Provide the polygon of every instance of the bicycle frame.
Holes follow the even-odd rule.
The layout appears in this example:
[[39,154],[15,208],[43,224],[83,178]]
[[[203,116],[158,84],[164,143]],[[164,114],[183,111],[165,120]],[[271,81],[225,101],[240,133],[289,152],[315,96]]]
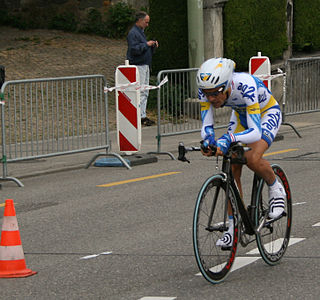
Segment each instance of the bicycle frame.
[[[236,201],[239,212],[243,223],[245,228],[245,233],[253,236],[256,232],[252,220],[248,214],[248,212],[244,204],[237,186],[234,179],[231,166],[233,161],[232,158],[228,158],[224,156],[222,166],[222,171],[221,175],[224,176],[227,184],[226,191],[226,210],[228,206],[229,196],[229,186],[231,185],[236,194]],[[255,199],[254,195],[256,195],[259,179],[255,173],[253,181],[253,187],[251,201],[251,205],[249,205],[250,209],[254,207]],[[246,162],[244,161],[236,163],[245,164]]]
[[[226,156],[223,157],[222,166],[222,172],[216,175],[221,176],[222,180],[226,182],[226,200],[224,222],[223,226],[218,229],[223,231],[227,230],[226,222],[227,218],[227,213],[229,197],[229,188],[231,184],[236,194],[236,203],[243,223],[245,228],[245,233],[252,235],[256,234],[256,230],[254,227],[252,218],[253,214],[251,212],[255,207],[255,201],[258,187],[260,183],[261,178],[256,174],[254,174],[253,185],[252,190],[251,203],[248,207],[248,212],[242,200],[237,186],[235,183],[232,171],[231,164],[246,164],[246,160],[243,155],[243,152],[240,152],[238,158],[233,158]],[[190,161],[184,155],[189,151],[201,151],[201,147],[192,147],[186,148],[181,141],[178,148],[179,155],[178,160],[190,163]],[[211,211],[208,223],[207,230],[212,230],[210,224],[212,220],[212,215],[215,207],[213,204]],[[216,195],[214,201],[216,203]]]

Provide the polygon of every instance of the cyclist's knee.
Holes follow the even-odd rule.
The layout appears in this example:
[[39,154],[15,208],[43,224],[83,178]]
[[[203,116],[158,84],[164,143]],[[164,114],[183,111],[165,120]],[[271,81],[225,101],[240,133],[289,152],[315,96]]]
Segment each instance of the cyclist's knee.
[[249,153],[251,154],[247,156],[247,166],[252,170],[254,170],[259,164],[260,166],[261,159],[262,159],[261,155],[256,153],[252,151],[252,153]]

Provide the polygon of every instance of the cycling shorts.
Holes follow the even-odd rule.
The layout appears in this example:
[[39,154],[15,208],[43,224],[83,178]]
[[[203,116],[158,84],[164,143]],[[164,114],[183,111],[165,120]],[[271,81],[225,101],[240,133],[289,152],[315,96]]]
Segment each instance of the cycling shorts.
[[[270,147],[276,136],[282,122],[282,115],[279,106],[275,106],[267,110],[261,114],[261,128],[262,132],[261,139],[265,140],[267,143],[269,147]],[[234,111],[233,112],[235,118],[236,116],[237,122],[237,126],[233,126],[233,128],[231,128],[231,132],[234,133],[238,133],[248,129],[241,125],[241,123],[240,118],[238,113]]]

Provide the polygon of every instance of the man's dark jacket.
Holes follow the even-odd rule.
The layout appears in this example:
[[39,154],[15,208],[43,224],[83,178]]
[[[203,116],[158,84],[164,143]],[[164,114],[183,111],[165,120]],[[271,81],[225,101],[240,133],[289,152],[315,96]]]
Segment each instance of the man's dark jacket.
[[147,40],[143,30],[136,25],[135,24],[129,32],[127,38],[128,47],[127,54],[127,60],[128,58],[130,64],[135,65],[147,65],[151,66],[153,51],[154,48],[147,45]]

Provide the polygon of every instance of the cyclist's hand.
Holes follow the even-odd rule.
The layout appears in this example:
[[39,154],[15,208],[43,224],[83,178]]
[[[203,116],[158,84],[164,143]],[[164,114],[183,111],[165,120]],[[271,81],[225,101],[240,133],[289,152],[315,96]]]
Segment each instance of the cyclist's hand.
[[233,140],[231,135],[227,134],[225,134],[217,140],[217,148],[224,154],[226,154],[229,148],[232,141]]
[[215,154],[216,158],[218,156],[222,156],[225,154],[221,151],[220,147],[217,147],[217,149]]
[[211,148],[209,147],[205,148],[201,147],[201,153],[205,156],[213,156],[213,152]]
[[205,139],[202,141],[201,142],[201,151],[203,155],[208,156],[213,156],[212,146],[216,146],[216,141],[215,143],[214,135],[210,135],[212,134],[208,135],[207,135]]

